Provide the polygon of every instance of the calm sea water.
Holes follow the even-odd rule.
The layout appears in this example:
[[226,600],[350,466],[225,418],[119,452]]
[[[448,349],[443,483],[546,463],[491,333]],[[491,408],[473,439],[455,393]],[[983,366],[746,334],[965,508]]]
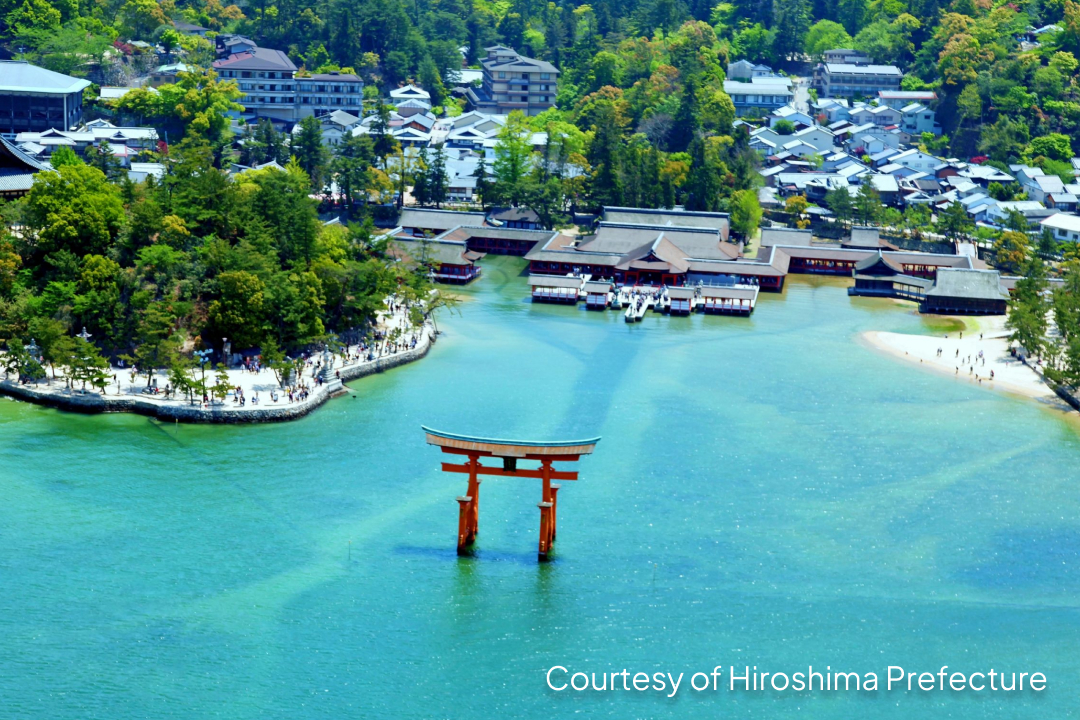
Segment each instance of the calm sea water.
[[[873,353],[854,340],[860,330],[934,331],[907,306],[847,297],[841,281],[794,280],[782,296],[764,295],[752,319],[651,317],[629,328],[618,314],[529,304],[521,260],[491,258],[458,315],[441,319],[444,335],[427,360],[354,384],[355,396],[334,401],[301,422],[261,427],[173,426],[134,416],[82,417],[0,399],[0,718],[545,718],[549,717],[912,718],[1075,718],[1080,685],[1080,501],[1076,485],[1080,443],[1071,422],[1039,406],[919,371]],[[722,664],[790,672],[812,666],[883,674],[889,664],[911,671],[1043,671],[1050,688],[1041,694],[691,692],[685,685],[673,701],[651,693],[557,694],[545,689],[544,671],[555,664],[586,671],[694,672]],[[477,558],[459,560],[454,553],[457,505],[465,480],[439,473],[440,453],[424,444],[420,423],[451,431],[525,438],[603,437],[595,455],[580,462],[581,482],[563,484],[556,562],[536,564],[538,482],[486,480]]]

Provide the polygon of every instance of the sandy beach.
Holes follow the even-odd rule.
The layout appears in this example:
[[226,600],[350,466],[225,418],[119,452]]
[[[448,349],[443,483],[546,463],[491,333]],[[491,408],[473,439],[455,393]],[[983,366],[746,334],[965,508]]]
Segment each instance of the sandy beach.
[[915,335],[876,331],[862,333],[861,339],[876,350],[926,369],[954,378],[958,381],[978,385],[983,388],[1022,395],[1048,405],[1071,411],[1071,407],[1059,398],[1036,371],[1020,362],[1009,353],[1008,342],[1004,316],[974,319],[968,318],[962,320],[968,324],[968,330],[939,335]]

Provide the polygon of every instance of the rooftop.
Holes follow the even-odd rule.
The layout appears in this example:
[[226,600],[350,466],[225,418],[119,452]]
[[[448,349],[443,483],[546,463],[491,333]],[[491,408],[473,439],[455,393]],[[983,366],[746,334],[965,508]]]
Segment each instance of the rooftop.
[[249,51],[233,54],[224,59],[218,60],[213,63],[214,69],[247,70],[261,70],[294,72],[298,69],[283,51],[257,47]]
[[997,270],[985,270],[954,268],[938,268],[936,276],[936,280],[933,287],[926,291],[926,297],[938,296],[943,297],[996,300],[1002,300],[1007,298],[1007,293],[1003,292],[1000,285],[1000,276]]
[[91,85],[90,81],[76,78],[33,65],[24,61],[2,60],[0,64],[0,92],[32,92],[65,94],[78,92]]
[[902,72],[896,66],[888,65],[858,65],[846,63],[825,63],[826,69],[829,73],[883,75],[899,77],[902,76]]

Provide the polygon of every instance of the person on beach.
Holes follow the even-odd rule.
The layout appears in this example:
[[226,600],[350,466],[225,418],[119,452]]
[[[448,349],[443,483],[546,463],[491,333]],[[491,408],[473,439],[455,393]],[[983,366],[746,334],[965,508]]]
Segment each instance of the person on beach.
[[995,375],[994,372],[993,368],[990,372],[990,380],[993,380]]

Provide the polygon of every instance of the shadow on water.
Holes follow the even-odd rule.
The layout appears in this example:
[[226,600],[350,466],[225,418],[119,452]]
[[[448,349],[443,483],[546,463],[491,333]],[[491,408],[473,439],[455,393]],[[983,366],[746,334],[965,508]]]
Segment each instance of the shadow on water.
[[523,565],[538,565],[537,557],[535,551],[522,553],[498,550],[485,550],[476,545],[467,555],[458,556],[454,547],[450,546],[444,548],[398,545],[393,550],[394,554],[426,558],[444,561],[460,561],[460,565],[474,565],[478,562],[510,562]]

